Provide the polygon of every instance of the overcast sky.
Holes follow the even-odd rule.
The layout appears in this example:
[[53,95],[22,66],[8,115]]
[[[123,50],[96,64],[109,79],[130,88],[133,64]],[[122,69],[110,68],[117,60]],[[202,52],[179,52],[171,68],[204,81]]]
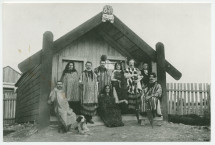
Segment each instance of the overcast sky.
[[[162,42],[165,46],[165,51],[166,59],[182,73],[182,77],[179,82],[191,83],[192,82],[210,82],[210,74],[211,70],[210,66],[211,38],[211,27],[210,4],[110,4],[114,10],[114,14],[132,30],[154,49],[157,42]],[[45,31],[51,31],[54,35],[54,40],[55,40],[73,29],[100,12],[105,4],[3,4],[3,67],[8,65],[18,70],[17,64],[42,48],[42,36]],[[167,74],[167,82],[174,82],[176,81]]]

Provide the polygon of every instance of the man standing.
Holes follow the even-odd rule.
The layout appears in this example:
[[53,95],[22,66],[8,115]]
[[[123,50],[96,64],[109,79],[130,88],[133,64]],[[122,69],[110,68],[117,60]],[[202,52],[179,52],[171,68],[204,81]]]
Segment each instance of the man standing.
[[149,109],[152,111],[153,117],[157,117],[155,116],[161,117],[162,115],[160,105],[160,101],[162,94],[162,90],[161,85],[157,83],[157,78],[155,73],[151,73],[149,76],[149,82],[148,86],[144,89],[143,98],[143,102],[141,108],[145,109],[144,110],[148,109],[145,107],[147,106],[151,107]]
[[92,116],[96,114],[96,110],[98,102],[98,89],[97,78],[96,74],[92,71],[92,62],[88,61],[87,61],[85,65],[86,69],[86,70],[83,71],[80,78],[80,81],[82,85],[81,94],[81,115],[82,113],[85,117],[87,122],[92,124],[94,123],[92,120]]
[[96,68],[95,69],[94,71],[97,76],[98,84],[98,92],[101,93],[106,85],[111,85],[111,74],[110,70],[109,70],[105,67],[106,63],[107,57],[106,55],[102,55],[101,58],[100,62],[100,66]]
[[141,102],[140,98],[140,94],[142,90],[141,84],[140,82],[142,78],[141,71],[140,73],[139,69],[135,68],[134,63],[135,63],[134,59],[131,59],[129,62],[129,66],[126,70],[124,75],[127,80],[128,96],[128,108],[134,110],[135,110],[136,116],[139,123],[140,119],[139,121],[139,116],[140,102]]

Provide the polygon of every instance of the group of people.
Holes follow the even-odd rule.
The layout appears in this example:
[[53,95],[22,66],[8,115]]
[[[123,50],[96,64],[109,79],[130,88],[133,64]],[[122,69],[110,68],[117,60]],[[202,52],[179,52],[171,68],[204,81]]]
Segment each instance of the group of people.
[[63,72],[61,79],[57,83],[56,87],[51,91],[48,102],[49,104],[54,103],[55,109],[55,113],[58,119],[60,128],[66,130],[73,124],[76,122],[76,115],[83,115],[86,119],[87,122],[92,124],[94,123],[92,119],[94,115],[98,114],[104,122],[106,126],[111,127],[123,126],[124,124],[122,121],[121,113],[125,113],[131,111],[135,113],[137,117],[138,122],[140,121],[139,117],[140,113],[142,116],[146,110],[149,109],[152,111],[154,117],[157,116],[161,116],[160,101],[162,94],[162,90],[161,85],[157,83],[156,78],[156,74],[150,72],[148,64],[144,62],[142,70],[135,67],[135,60],[133,59],[129,60],[128,68],[124,70],[120,62],[115,63],[114,70],[112,71],[106,68],[106,61],[107,57],[103,54],[100,61],[100,65],[92,71],[92,62],[88,61],[86,62],[85,67],[86,69],[80,74],[76,71],[74,62],[70,61],[66,66]]

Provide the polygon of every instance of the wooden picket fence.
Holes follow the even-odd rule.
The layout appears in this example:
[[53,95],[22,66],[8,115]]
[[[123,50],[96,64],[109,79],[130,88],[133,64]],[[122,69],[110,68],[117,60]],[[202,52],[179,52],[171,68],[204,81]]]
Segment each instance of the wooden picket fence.
[[11,124],[15,122],[15,118],[16,104],[16,93],[13,92],[15,91],[6,91],[5,93],[4,91],[3,106],[3,124]]
[[205,115],[210,114],[210,84],[204,83],[198,83],[200,84],[194,83],[167,83],[167,87],[168,107],[168,114],[186,115],[187,114],[196,114],[200,116],[204,116]]

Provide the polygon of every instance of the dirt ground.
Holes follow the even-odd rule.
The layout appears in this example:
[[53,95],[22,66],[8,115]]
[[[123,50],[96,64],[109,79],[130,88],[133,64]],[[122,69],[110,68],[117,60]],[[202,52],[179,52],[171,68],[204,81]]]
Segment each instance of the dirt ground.
[[135,121],[126,121],[124,127],[109,128],[104,126],[95,126],[89,127],[90,131],[90,135],[82,135],[78,134],[76,130],[63,134],[58,134],[56,125],[52,125],[38,132],[33,128],[31,126],[30,133],[28,131],[27,135],[22,135],[25,131],[17,133],[15,132],[4,136],[4,142],[62,142],[166,142],[170,141],[185,142],[197,142],[210,141],[210,127],[190,126],[191,125],[178,124],[163,122],[161,126],[156,126],[152,129],[150,125],[141,126]]

